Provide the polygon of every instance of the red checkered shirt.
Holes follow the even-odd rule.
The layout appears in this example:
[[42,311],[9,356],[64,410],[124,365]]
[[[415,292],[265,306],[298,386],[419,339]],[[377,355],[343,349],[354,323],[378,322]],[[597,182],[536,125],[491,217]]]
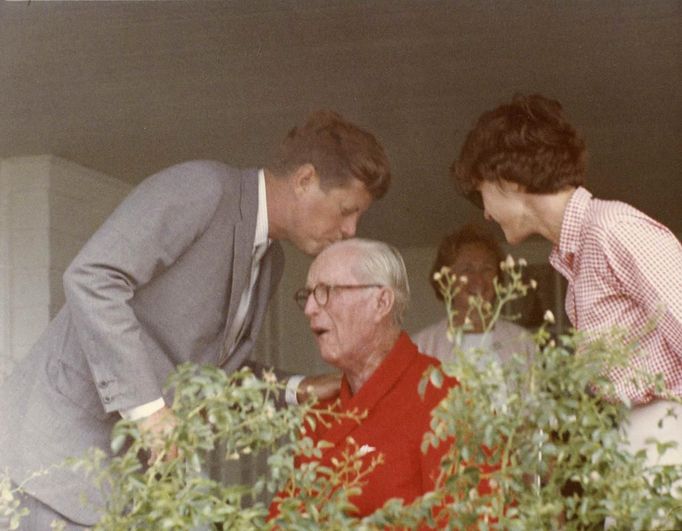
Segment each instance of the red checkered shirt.
[[[658,397],[653,386],[638,389],[631,381],[637,371],[663,375],[667,389],[682,398],[682,245],[666,227],[623,202],[594,199],[586,189],[579,187],[571,197],[564,214],[558,246],[553,247],[549,261],[568,281],[566,312],[575,328],[590,335],[607,332],[616,327],[626,330],[628,340],[637,338],[637,355],[632,358],[628,369],[613,369],[609,374],[619,396],[627,396],[633,404],[644,404]],[[647,331],[652,322],[656,325]]]

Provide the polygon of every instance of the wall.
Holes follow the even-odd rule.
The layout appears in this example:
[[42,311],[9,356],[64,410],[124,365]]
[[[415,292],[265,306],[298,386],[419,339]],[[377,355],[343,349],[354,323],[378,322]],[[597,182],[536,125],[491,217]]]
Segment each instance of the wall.
[[41,155],[4,159],[0,161],[0,380],[9,371],[15,362],[23,357],[64,302],[61,278],[64,270],[83,244],[128,192],[130,185],[101,173],[51,155]]

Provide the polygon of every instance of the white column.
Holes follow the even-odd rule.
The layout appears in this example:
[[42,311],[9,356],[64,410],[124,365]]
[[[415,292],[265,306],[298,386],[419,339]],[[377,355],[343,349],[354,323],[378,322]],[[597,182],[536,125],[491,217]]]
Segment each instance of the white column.
[[9,196],[8,192],[9,188],[6,178],[2,171],[2,161],[0,161],[0,381],[10,366],[9,360],[10,330],[9,321],[10,317],[10,289],[9,274],[10,268],[9,245]]
[[13,364],[24,356],[62,305],[64,300],[61,278],[64,270],[83,244],[128,192],[131,186],[109,176],[50,155],[40,155],[0,160],[0,281],[0,379],[6,374]]

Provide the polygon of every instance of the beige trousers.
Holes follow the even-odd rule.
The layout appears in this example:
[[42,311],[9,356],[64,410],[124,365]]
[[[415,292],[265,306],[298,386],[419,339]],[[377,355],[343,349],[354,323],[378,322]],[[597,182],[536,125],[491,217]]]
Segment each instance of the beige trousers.
[[[627,440],[628,450],[633,454],[642,449],[646,450],[646,462],[647,466],[682,464],[682,404],[663,400],[659,400],[631,409],[628,416],[628,423],[623,427]],[[677,442],[677,447],[668,449],[660,456],[654,444],[647,444],[647,439],[655,439],[660,443],[672,441]],[[604,529],[609,530],[618,528],[615,521],[612,517],[606,517]],[[655,522],[654,526],[658,529],[666,529],[664,522]],[[679,489],[672,494],[676,498],[680,498]]]
[[[629,423],[624,427],[630,450],[633,453],[646,448],[647,456],[647,465],[665,465],[682,464],[682,404],[663,400],[659,400],[633,408],[630,412],[628,418]],[[669,449],[662,455],[658,455],[655,445],[646,443],[647,439],[656,439],[660,442],[666,442],[673,441],[677,442],[677,447]],[[670,409],[673,416],[667,415]],[[658,425],[661,420],[663,425]]]

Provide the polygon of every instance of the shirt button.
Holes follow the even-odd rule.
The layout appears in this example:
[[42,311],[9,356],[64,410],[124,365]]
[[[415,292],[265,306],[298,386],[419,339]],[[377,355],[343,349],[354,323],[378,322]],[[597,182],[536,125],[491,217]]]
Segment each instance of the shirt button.
[[105,404],[109,404],[112,400],[113,399],[109,396],[105,396],[104,398],[103,396],[103,401]]
[[108,386],[108,382],[106,381],[100,381],[98,385],[101,388],[106,388]]

